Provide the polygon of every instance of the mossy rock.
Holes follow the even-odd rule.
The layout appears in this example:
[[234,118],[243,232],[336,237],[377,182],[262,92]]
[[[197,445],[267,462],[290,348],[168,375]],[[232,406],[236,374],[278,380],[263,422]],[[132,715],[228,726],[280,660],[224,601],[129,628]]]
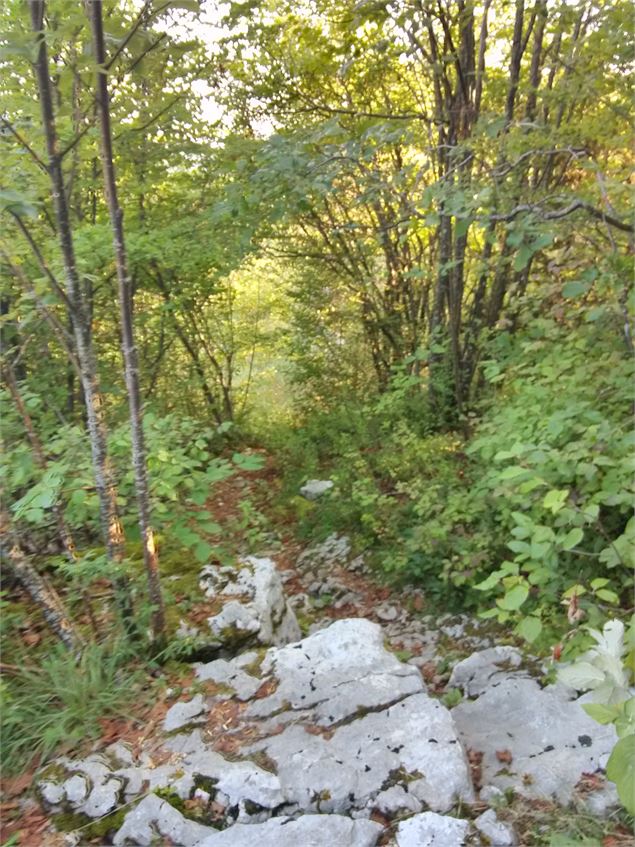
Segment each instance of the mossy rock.
[[64,812],[52,816],[51,820],[58,831],[68,833],[81,830],[82,836],[82,843],[88,843],[91,839],[105,838],[120,829],[127,814],[130,810],[130,805],[126,806],[116,810],[101,818],[92,819],[82,813]]

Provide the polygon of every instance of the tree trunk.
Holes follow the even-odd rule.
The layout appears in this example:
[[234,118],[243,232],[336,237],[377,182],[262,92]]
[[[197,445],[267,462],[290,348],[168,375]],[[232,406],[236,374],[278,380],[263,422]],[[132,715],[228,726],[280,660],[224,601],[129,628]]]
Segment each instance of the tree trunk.
[[[100,505],[100,521],[109,560],[119,565],[124,557],[124,539],[116,503],[116,487],[107,452],[106,427],[94,353],[92,345],[90,318],[87,311],[76,266],[73,241],[54,116],[44,24],[44,1],[32,0],[29,5],[32,27],[37,39],[37,55],[35,67],[48,160],[47,170],[49,174],[66,282],[66,293],[85,401],[95,483]],[[120,576],[117,581],[117,600],[121,614],[131,633],[133,612],[131,598],[126,579]]]
[[165,615],[158,571],[158,560],[151,523],[151,514],[147,473],[146,452],[143,428],[141,395],[139,386],[138,359],[135,343],[132,310],[132,285],[128,269],[123,226],[123,213],[118,200],[112,145],[107,77],[105,70],[105,52],[101,0],[88,0],[87,7],[91,25],[95,60],[97,64],[96,83],[97,102],[101,134],[101,157],[106,194],[112,230],[118,283],[122,338],[122,348],[132,436],[132,458],[139,515],[139,520],[150,600],[153,606],[153,632],[155,639],[162,640],[165,635]]
[[12,537],[11,522],[7,511],[3,508],[0,512],[0,531],[3,539],[0,551],[2,559],[8,566],[42,612],[50,628],[65,646],[78,656],[85,645],[85,641],[72,622],[58,593],[35,569]]

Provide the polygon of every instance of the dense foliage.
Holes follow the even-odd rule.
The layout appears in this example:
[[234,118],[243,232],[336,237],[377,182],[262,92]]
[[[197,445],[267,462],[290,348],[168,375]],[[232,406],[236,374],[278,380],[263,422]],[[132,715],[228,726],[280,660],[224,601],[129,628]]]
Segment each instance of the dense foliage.
[[[373,563],[379,578],[423,587],[433,608],[472,609],[544,652],[561,640],[567,657],[590,645],[585,629],[632,613],[633,548],[633,228],[630,196],[631,8],[627,0],[435,2],[285,2],[103,1],[103,27],[78,3],[7,0],[0,11],[1,118],[0,259],[2,367],[4,587],[6,662],[19,672],[2,682],[8,734],[29,738],[29,752],[49,752],[76,722],[120,707],[121,666],[131,657],[166,656],[179,615],[160,613],[179,562],[231,561],[238,549],[266,537],[266,518],[245,498],[239,544],[214,514],[215,493],[230,476],[261,468],[263,448],[280,471],[283,485],[270,514],[305,538],[344,530]],[[24,620],[42,613],[71,654],[24,650]],[[335,488],[316,504],[297,496],[306,478],[329,476]],[[81,680],[72,697],[47,685],[65,662]],[[21,740],[6,752],[13,768],[26,750]],[[25,720],[41,713],[43,720],[24,737]],[[47,707],[65,716],[48,726]]]

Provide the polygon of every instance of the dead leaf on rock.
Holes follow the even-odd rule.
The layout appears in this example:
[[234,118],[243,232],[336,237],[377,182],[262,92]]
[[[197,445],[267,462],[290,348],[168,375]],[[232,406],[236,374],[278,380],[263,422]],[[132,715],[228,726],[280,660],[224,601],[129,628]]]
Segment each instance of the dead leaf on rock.
[[510,750],[506,749],[496,751],[496,756],[499,762],[506,764],[511,764],[513,760],[513,756]]
[[581,777],[576,786],[576,789],[581,793],[589,793],[600,790],[604,787],[606,781],[604,777],[600,774],[584,772]]

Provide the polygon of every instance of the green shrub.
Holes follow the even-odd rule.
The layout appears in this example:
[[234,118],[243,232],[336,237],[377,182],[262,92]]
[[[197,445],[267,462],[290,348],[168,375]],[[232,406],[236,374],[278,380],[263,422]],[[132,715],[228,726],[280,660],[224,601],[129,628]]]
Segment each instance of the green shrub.
[[498,334],[483,370],[490,387],[486,405],[470,439],[438,429],[438,422],[426,403],[425,384],[398,369],[388,392],[363,404],[351,404],[327,415],[313,412],[303,426],[285,434],[282,461],[286,476],[285,496],[292,497],[306,477],[329,476],[336,487],[312,507],[299,512],[301,534],[312,537],[335,531],[349,532],[386,574],[423,585],[429,594],[440,594],[447,603],[459,594],[462,607],[478,608],[488,617],[514,624],[517,633],[529,641],[549,637],[566,623],[563,602],[573,624],[584,617],[595,626],[627,600],[631,588],[635,519],[631,519],[634,465],[631,408],[633,365],[616,325],[614,310],[592,304],[588,308],[572,307],[551,317],[532,318],[516,335]]

